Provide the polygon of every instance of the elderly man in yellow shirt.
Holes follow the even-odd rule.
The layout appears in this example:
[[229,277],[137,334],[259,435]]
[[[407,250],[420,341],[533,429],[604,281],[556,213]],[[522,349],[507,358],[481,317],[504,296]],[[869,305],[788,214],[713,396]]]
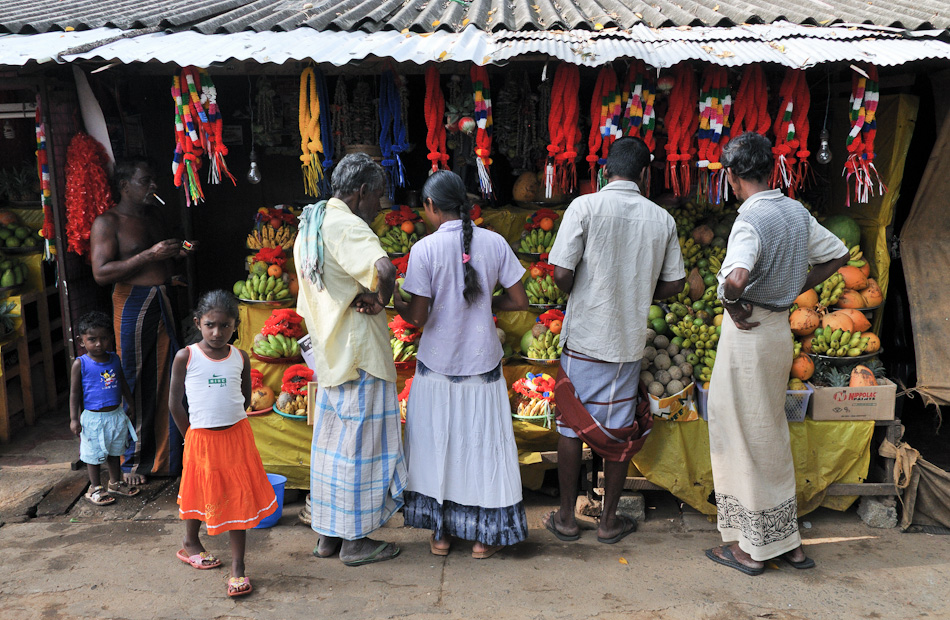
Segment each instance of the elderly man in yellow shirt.
[[332,173],[333,197],[304,209],[294,252],[300,286],[297,311],[304,317],[312,340],[318,390],[311,453],[311,527],[321,536],[313,554],[326,559],[338,553],[345,565],[354,566],[392,559],[401,551],[396,545],[368,538],[402,506],[406,477],[395,383],[396,377],[384,307],[394,290],[395,269],[369,225],[379,210],[381,195],[386,186],[383,169],[365,154],[353,154],[340,161]]

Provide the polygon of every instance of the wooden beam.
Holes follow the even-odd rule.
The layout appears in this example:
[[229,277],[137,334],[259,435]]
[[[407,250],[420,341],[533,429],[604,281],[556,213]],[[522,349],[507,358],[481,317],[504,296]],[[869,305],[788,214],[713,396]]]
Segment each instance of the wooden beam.
[[866,496],[889,496],[898,495],[898,491],[894,484],[890,483],[836,483],[829,486],[826,491],[826,495],[837,496],[847,496],[851,495]]

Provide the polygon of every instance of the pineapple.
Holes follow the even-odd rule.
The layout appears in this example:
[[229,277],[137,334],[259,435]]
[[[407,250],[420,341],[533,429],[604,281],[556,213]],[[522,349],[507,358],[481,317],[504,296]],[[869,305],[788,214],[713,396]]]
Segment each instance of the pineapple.
[[847,387],[850,383],[850,369],[846,369],[844,372],[837,367],[829,364],[820,359],[816,364],[815,368],[815,372],[812,378],[813,384],[825,387]]
[[0,304],[0,337],[3,337],[12,332],[15,326],[14,319],[20,316],[18,313],[13,312],[16,308],[16,303],[11,301],[7,301]]

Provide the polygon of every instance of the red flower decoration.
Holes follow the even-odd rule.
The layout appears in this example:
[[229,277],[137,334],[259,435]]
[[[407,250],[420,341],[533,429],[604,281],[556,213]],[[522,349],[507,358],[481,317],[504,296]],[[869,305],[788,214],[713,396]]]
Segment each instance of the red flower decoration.
[[307,390],[307,385],[313,378],[313,371],[303,364],[296,364],[288,368],[283,375],[281,389],[284,392],[295,395],[305,395]]
[[552,321],[556,320],[563,321],[564,317],[564,313],[560,310],[556,309],[552,309],[547,311],[539,316],[537,322],[541,323],[547,327],[549,327]]
[[414,325],[410,324],[397,314],[394,318],[388,325],[394,337],[404,342],[412,343],[420,338],[421,334]]
[[260,332],[266,336],[281,334],[290,338],[297,339],[303,336],[303,330],[302,326],[303,318],[292,309],[279,309],[273,311],[266,321]]
[[385,217],[385,222],[390,226],[398,226],[407,221],[415,222],[417,221],[421,221],[421,217],[406,205],[399,205],[397,206],[393,206],[391,211]]
[[553,275],[554,271],[554,266],[550,264],[545,260],[546,254],[541,254],[542,260],[539,261],[531,265],[531,269],[537,268],[541,271],[543,275]]
[[252,368],[250,372],[252,384],[252,389],[263,387],[263,373],[257,369]]
[[399,401],[404,401],[408,399],[411,388],[413,377],[410,377],[406,382],[403,390],[399,393],[398,397],[397,397]]
[[255,256],[255,261],[264,262],[268,264],[275,264],[283,268],[286,262],[286,256],[282,247],[277,247],[273,248],[261,248]]
[[559,214],[552,210],[547,208],[543,208],[538,210],[529,218],[524,227],[526,231],[529,231],[540,227],[541,220],[545,218],[549,218],[555,221],[559,218]]
[[409,260],[409,255],[408,252],[405,256],[395,259],[391,259],[392,264],[393,264],[397,271],[397,277],[401,276],[405,276],[407,272]]

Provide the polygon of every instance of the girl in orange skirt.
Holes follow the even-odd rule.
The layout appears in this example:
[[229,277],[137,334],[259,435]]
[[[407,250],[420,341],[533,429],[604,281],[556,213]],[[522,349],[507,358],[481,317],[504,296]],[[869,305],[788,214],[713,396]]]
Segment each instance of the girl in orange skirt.
[[[247,531],[277,509],[275,493],[266,476],[245,411],[250,402],[251,392],[250,364],[246,353],[229,344],[238,322],[237,300],[229,293],[218,290],[202,295],[193,319],[202,336],[201,342],[180,350],[173,361],[169,405],[175,422],[185,437],[183,469],[178,499],[180,518],[185,520],[185,537],[177,558],[201,571],[221,566],[221,562],[205,550],[199,538],[200,523],[204,521],[211,536],[228,530],[232,557],[231,571],[227,592],[231,597],[249,594],[253,588],[245,573],[244,557]],[[183,405],[183,396],[187,396],[188,410]]]

